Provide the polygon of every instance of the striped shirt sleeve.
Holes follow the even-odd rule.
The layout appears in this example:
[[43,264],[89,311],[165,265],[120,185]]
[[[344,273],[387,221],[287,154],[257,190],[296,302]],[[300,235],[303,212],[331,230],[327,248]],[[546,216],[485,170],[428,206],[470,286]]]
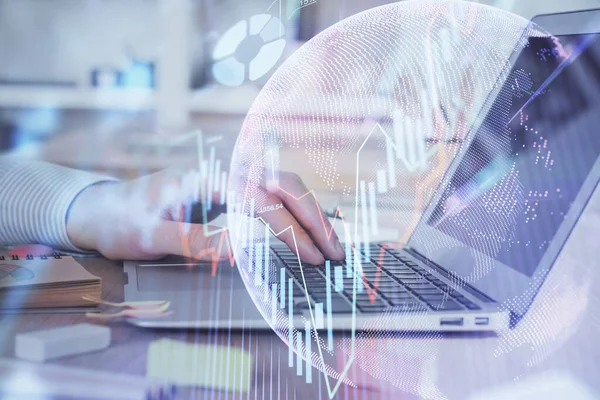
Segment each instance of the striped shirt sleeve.
[[0,245],[43,244],[58,249],[77,252],[82,251],[73,244],[67,234],[66,223],[68,213],[71,203],[80,192],[91,185],[101,182],[114,180],[113,178],[60,166],[40,161],[20,160],[12,157],[2,156],[0,160]]

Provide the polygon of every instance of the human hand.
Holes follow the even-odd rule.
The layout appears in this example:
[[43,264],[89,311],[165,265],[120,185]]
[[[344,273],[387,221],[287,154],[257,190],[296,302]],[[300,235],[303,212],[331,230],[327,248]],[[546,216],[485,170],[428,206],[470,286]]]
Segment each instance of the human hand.
[[106,257],[112,259],[157,259],[170,254],[181,255],[192,258],[211,260],[224,258],[230,253],[225,232],[214,234],[208,233],[222,230],[218,227],[192,223],[185,220],[186,208],[199,201],[200,186],[202,181],[198,172],[193,170],[165,170],[160,172],[131,181],[102,183],[88,187],[77,196],[71,206],[67,220],[67,232],[73,244],[82,249],[98,251]]
[[[261,202],[256,205],[256,215],[262,217],[270,226],[275,233],[279,233],[278,238],[287,244],[290,249],[296,253],[296,247],[294,243],[294,235],[296,240],[300,257],[306,263],[318,265],[324,263],[325,259],[336,260],[343,260],[346,253],[328,219],[321,210],[313,191],[309,191],[299,176],[293,173],[278,171],[278,182],[266,181],[257,188],[260,193],[255,194],[255,198],[262,198]],[[291,230],[286,228],[291,226],[294,230],[293,236]]]
[[[200,176],[196,171],[167,170],[127,182],[110,182],[94,185],[81,192],[72,203],[67,220],[67,231],[74,245],[85,250],[96,250],[110,259],[156,259],[171,254],[180,255],[200,259],[223,259],[229,255],[226,233],[208,234],[221,228],[184,221],[185,209],[199,200]],[[343,259],[345,254],[337,236],[311,193],[301,196],[309,191],[300,178],[293,173],[279,172],[279,186],[275,188],[262,187],[267,203],[282,206],[261,216],[276,233],[293,226],[301,259],[311,264],[322,264],[325,258],[334,259]],[[292,232],[288,230],[277,236],[295,252],[295,247]]]

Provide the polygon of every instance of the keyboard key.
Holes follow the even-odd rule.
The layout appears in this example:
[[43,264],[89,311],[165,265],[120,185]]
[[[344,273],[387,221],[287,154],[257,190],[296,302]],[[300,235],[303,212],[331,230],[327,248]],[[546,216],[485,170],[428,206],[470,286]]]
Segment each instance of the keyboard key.
[[437,293],[444,294],[445,292],[436,286],[419,283],[410,283],[406,285],[406,287],[414,292],[419,293]]
[[328,284],[324,277],[308,276],[304,275],[304,280],[303,280],[301,275],[296,276],[296,277],[302,287],[303,286],[305,282],[307,288],[317,288],[317,289],[321,288],[325,289],[326,288]]
[[326,279],[324,275],[323,275],[318,271],[310,269],[303,269],[301,272],[298,268],[298,270],[294,270],[298,273],[302,275],[306,278],[316,279],[318,278],[324,281]]
[[420,293],[419,298],[427,302],[441,302],[444,300],[448,300],[448,296],[443,294],[421,294]]
[[397,264],[401,264],[401,261],[400,261],[395,257],[391,255],[387,254],[379,255],[381,254],[372,254],[372,259],[373,263],[378,264],[383,264],[383,263],[392,265]]
[[395,307],[406,308],[413,310],[415,309],[419,309],[426,310],[427,308],[423,305],[421,303],[417,302],[413,299],[390,299],[390,304]]
[[370,296],[361,297],[356,300],[357,305],[383,305],[387,306],[387,302],[379,295],[375,295],[372,300]]
[[386,282],[379,285],[378,284],[377,290],[383,293],[388,292],[403,292],[407,293],[408,291],[406,288],[396,282]]
[[383,295],[390,304],[394,305],[395,303],[402,302],[418,302],[415,298],[415,297],[407,293],[402,293],[397,295],[383,294]]
[[317,287],[321,286],[324,287],[326,286],[326,281],[324,277],[312,275],[304,275],[304,280],[301,274],[297,274],[297,278],[300,283],[304,282],[309,286],[313,286],[313,285]]
[[365,272],[375,272],[384,270],[379,266],[375,264],[371,264],[371,263],[369,264],[363,264],[362,267],[362,271]]
[[393,275],[397,274],[401,274],[416,275],[416,274],[417,273],[408,267],[402,265],[396,266],[387,266],[385,265],[381,267],[383,269],[393,274]]
[[436,288],[411,288],[410,290],[414,293],[418,295],[437,294],[444,294],[443,292]]
[[418,276],[419,276],[423,279],[429,280],[433,278],[433,275],[431,273],[427,272],[418,272]]
[[325,296],[326,294],[326,288],[324,287],[312,287],[307,285],[308,292],[312,295],[317,296]]
[[[357,304],[362,304],[368,302],[370,302],[371,297],[368,294],[364,293],[357,294],[355,298],[357,299],[355,300]],[[351,303],[352,301],[352,295],[347,296],[347,298]],[[374,299],[376,300],[380,297],[375,294]]]
[[[306,282],[306,289],[307,289],[309,293],[320,294],[325,294],[327,290],[327,286],[323,283]],[[300,287],[303,287],[302,283]]]
[[387,275],[383,272],[375,273],[377,272],[364,272],[359,276],[368,280],[374,280],[381,277],[387,277]]
[[413,295],[407,289],[402,287],[397,287],[393,288],[389,287],[391,288],[383,288],[378,291],[387,296],[402,295]]
[[393,271],[392,275],[397,279],[413,279],[418,277],[419,275],[411,271],[405,270],[400,270],[398,271]]
[[352,281],[343,281],[344,289],[345,290],[351,294],[353,292],[354,288],[355,285],[358,293],[359,287],[359,285],[364,285],[359,281],[358,280],[356,284]]
[[383,273],[377,274],[367,274],[363,277],[369,281],[373,281],[386,282],[395,283],[397,284],[395,280],[388,275],[382,272]]
[[374,263],[382,267],[390,267],[401,266],[404,264],[396,258],[392,256],[387,256],[380,260],[374,260]]
[[429,282],[422,282],[410,283],[410,282],[405,284],[405,286],[409,288],[409,289],[416,290],[416,291],[429,289],[438,292],[441,290]]
[[423,283],[429,283],[429,282],[421,278],[415,277],[412,277],[408,278],[403,278],[399,279],[400,283],[401,283],[404,285],[417,285]]
[[383,246],[386,250],[386,251],[391,253],[394,254],[405,254],[402,248],[399,247],[394,245],[389,245]]
[[470,300],[469,300],[465,297],[462,295],[459,294],[452,296],[455,300],[457,300],[462,304],[470,302]]
[[391,259],[387,260],[388,259],[383,259],[373,258],[370,264],[373,267],[379,269],[383,269],[387,265],[393,266],[398,263],[398,262]]
[[300,266],[300,262],[296,259],[286,258],[281,258],[282,262],[288,267],[292,266],[297,267],[295,266]]
[[377,261],[374,263],[384,269],[393,268],[395,267],[408,269],[409,267],[404,264],[398,260],[389,259],[389,260],[386,259],[382,261],[381,262]]
[[[324,301],[327,299],[327,293],[324,291],[309,289],[308,291],[311,297],[315,299],[317,302]],[[336,293],[331,293],[332,298],[337,298],[340,296]]]
[[379,292],[384,293],[388,293],[401,292],[408,293],[407,289],[401,286],[396,283],[388,283],[386,282],[373,287]]
[[359,305],[361,306],[357,306],[357,309],[364,313],[379,313],[384,311],[390,307],[391,306],[385,305]]
[[452,289],[453,288],[448,287],[447,290],[443,290],[451,296],[454,297],[463,297],[462,293]]
[[[340,313],[352,313],[353,309],[352,304],[342,298],[333,298],[331,301],[331,312],[335,314]],[[323,308],[326,313],[328,310],[327,306],[327,302],[323,302]]]
[[357,299],[356,304],[359,306],[366,306],[368,305],[373,306],[378,305],[387,307],[389,305],[383,299],[379,297],[375,297],[373,301],[369,298],[361,299]]
[[482,308],[471,302],[470,302],[466,304],[463,303],[466,308],[470,310],[478,310]]

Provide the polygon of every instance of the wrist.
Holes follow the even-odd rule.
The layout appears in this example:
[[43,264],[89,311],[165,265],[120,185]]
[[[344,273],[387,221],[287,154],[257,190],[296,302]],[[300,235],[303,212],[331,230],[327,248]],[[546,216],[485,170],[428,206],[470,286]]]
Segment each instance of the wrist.
[[97,235],[99,230],[102,217],[106,218],[106,187],[114,182],[100,182],[89,186],[82,190],[73,200],[67,213],[66,226],[68,236],[74,246],[83,250],[93,250],[97,249]]

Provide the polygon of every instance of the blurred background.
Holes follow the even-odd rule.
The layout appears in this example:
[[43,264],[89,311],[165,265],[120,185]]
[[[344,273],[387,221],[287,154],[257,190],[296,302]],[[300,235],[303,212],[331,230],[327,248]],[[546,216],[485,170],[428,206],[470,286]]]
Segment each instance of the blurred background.
[[[0,150],[85,169],[91,169],[123,177],[131,177],[184,162],[194,157],[195,148],[180,137],[188,132],[201,128],[205,139],[213,143],[224,163],[228,160],[244,117],[261,87],[282,62],[301,44],[337,21],[366,9],[390,2],[382,0],[4,0],[0,2]],[[481,2],[512,11],[528,19],[538,14],[599,7],[598,0],[482,0]]]

